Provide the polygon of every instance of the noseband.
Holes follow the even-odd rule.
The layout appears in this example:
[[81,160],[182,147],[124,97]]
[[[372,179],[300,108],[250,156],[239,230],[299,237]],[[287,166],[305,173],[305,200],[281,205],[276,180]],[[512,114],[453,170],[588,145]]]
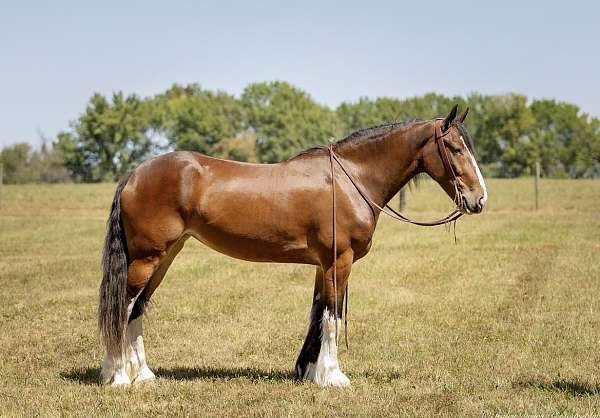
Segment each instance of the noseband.
[[[461,197],[458,185],[458,178],[450,162],[447,149],[442,138],[447,135],[449,131],[442,133],[439,121],[444,120],[442,117],[434,120],[434,137],[440,157],[442,161],[447,174],[451,175],[451,180],[455,189],[455,197],[454,201],[457,206],[449,215],[436,221],[428,222],[413,221],[399,213],[387,204],[382,207],[372,200],[346,168],[340,159],[335,153],[332,144],[327,147],[329,154],[330,166],[332,182],[332,221],[333,229],[332,234],[333,244],[332,248],[333,254],[332,267],[333,271],[334,301],[335,339],[337,345],[338,335],[338,303],[336,261],[337,257],[336,228],[336,205],[335,182],[334,161],[338,164],[347,177],[370,207],[375,218],[375,208],[396,220],[407,223],[420,226],[436,226],[448,224],[457,220],[463,215],[459,208],[461,201]],[[346,283],[344,318],[345,344],[348,349],[347,319],[348,301],[348,286]],[[325,274],[323,278],[325,281]]]

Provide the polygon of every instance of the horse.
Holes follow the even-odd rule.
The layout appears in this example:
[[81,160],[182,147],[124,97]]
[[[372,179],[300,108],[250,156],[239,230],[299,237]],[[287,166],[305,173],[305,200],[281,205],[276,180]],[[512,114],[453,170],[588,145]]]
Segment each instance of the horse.
[[295,366],[296,379],[314,381],[321,386],[347,386],[351,382],[341,370],[337,355],[338,331],[348,280],[353,264],[369,252],[381,209],[404,185],[420,173],[425,173],[434,179],[457,205],[461,214],[481,213],[487,201],[487,191],[474,155],[473,143],[463,123],[469,108],[459,115],[455,105],[445,118],[388,124],[360,130],[326,148],[311,148],[284,162],[271,164],[237,162],[184,151],[167,153],[144,162],[119,181],[109,215],[102,260],[103,275],[100,287],[99,328],[106,354],[101,369],[101,383],[120,387],[156,379],[146,360],[143,338],[142,316],[145,307],[187,239],[192,237],[216,251],[238,259],[256,262],[298,263],[316,266],[316,270],[308,332]]

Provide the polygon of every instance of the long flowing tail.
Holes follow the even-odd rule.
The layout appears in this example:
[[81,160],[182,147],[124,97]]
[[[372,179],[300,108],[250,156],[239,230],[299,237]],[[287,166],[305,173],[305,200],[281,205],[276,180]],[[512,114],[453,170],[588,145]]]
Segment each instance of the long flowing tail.
[[128,259],[126,238],[121,219],[121,194],[131,175],[127,175],[119,181],[112,204],[107,224],[107,232],[104,247],[102,261],[103,278],[100,287],[100,297],[98,313],[98,324],[100,334],[107,352],[115,356],[122,357],[125,351],[126,330],[128,310],[127,283]]

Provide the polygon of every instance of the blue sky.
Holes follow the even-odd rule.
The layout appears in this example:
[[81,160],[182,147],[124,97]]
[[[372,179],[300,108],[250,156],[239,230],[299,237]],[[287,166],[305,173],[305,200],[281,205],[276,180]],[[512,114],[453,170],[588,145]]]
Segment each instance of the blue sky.
[[93,92],[108,94],[117,89],[146,96],[162,92],[173,83],[199,82],[203,87],[239,94],[250,81],[286,80],[309,92],[317,101],[332,106],[364,96],[408,97],[434,91],[449,95],[465,95],[475,90],[487,94],[518,92],[534,98],[553,98],[577,104],[586,112],[600,117],[600,3],[589,1],[455,1],[449,2],[305,1],[286,4],[282,1],[232,2],[107,0],[100,2],[71,1],[35,2],[25,0],[0,3],[0,146],[24,140],[39,145],[38,131],[52,137],[80,114]]

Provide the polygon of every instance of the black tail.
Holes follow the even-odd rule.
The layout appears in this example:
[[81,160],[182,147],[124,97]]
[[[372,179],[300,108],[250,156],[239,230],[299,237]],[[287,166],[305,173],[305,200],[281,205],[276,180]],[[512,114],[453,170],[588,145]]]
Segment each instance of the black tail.
[[100,334],[107,352],[114,356],[118,355],[122,356],[125,351],[125,337],[127,322],[127,310],[128,306],[127,285],[128,258],[126,237],[121,220],[121,194],[131,175],[126,175],[119,182],[116,190],[107,224],[107,232],[104,247],[102,261],[103,278],[100,287],[100,297],[98,315],[98,321]]

